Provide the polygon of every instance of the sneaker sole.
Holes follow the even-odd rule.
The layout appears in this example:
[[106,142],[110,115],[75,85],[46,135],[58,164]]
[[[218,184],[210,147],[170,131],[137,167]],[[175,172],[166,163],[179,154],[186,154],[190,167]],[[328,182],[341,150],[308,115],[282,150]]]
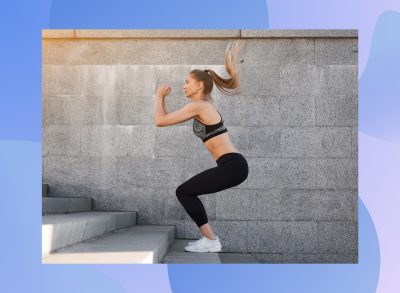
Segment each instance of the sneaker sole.
[[194,249],[192,251],[192,247],[187,247],[189,246],[185,247],[185,250],[189,252],[215,252],[213,253],[218,252],[220,252],[222,249],[222,247],[218,248],[206,249],[200,249],[202,250]]
[[195,242],[188,242],[188,244],[186,245],[190,246],[195,244]]

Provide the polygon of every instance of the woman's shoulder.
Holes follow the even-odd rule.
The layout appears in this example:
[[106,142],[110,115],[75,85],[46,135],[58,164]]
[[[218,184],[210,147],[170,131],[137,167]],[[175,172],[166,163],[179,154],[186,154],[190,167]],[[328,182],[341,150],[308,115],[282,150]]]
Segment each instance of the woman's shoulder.
[[192,101],[192,103],[198,103],[199,107],[198,115],[194,118],[199,119],[199,117],[201,121],[206,121],[210,119],[212,120],[215,116],[218,111],[215,105],[214,106],[211,102],[205,101]]
[[201,112],[205,112],[212,113],[216,111],[218,111],[216,105],[209,101],[193,101],[193,103],[198,103],[198,106]]

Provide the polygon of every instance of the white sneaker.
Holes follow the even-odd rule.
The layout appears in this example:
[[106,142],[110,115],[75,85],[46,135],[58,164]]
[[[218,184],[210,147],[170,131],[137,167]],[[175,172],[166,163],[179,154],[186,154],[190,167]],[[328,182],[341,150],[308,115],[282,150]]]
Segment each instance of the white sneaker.
[[193,245],[200,241],[202,239],[206,237],[204,236],[201,237],[201,238],[195,241],[188,242],[187,246],[188,244],[188,246]]
[[222,247],[222,246],[218,237],[216,235],[216,239],[212,240],[205,237],[203,237],[195,242],[194,244],[186,246],[184,250],[191,252],[217,252],[221,251]]

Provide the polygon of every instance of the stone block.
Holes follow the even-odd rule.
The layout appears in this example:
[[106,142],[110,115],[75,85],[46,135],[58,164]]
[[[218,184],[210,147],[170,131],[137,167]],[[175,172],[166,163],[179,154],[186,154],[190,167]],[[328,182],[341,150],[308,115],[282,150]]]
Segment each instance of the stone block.
[[248,158],[249,172],[248,178],[240,186],[244,188],[315,188],[315,161],[311,159],[295,158],[282,159],[278,158]]
[[[187,50],[187,64],[200,65],[211,64],[220,65],[224,65],[224,53],[226,48],[229,43],[235,41],[229,39],[225,40],[215,39],[205,39],[201,40],[186,40],[185,42]],[[204,50],[205,47],[208,50]]]
[[42,152],[43,155],[55,155],[76,156],[80,155],[81,144],[80,141],[81,131],[79,126],[67,125],[50,125],[43,129],[42,136],[43,143]]
[[97,211],[126,211],[137,212],[137,220],[138,224],[149,224],[154,217],[154,197],[152,187],[138,187],[131,185],[118,185],[120,186],[101,189],[93,186],[90,190],[91,197],[94,199],[94,209]]
[[84,159],[85,164],[85,168],[87,171],[87,178],[86,182],[89,186],[93,186],[97,188],[106,188],[117,187],[118,184],[117,179],[117,168],[118,158],[111,156],[96,156],[88,157]]
[[318,232],[319,252],[332,253],[357,253],[358,249],[358,230],[357,223],[352,221],[337,221],[333,222],[318,222]]
[[358,100],[357,95],[321,95],[316,97],[315,106],[315,122],[317,126],[353,126],[357,125],[358,121]]
[[113,125],[120,124],[117,119],[117,112],[118,108],[116,99],[112,96],[103,97],[95,96],[77,96],[60,95],[56,96],[46,96],[43,100],[43,123],[45,126],[50,125],[66,124],[73,125]]
[[[304,64],[299,65],[297,64],[290,64],[286,65],[281,65],[279,74],[280,86],[280,94],[283,96],[314,96],[320,94],[321,90],[321,81],[323,70],[319,67],[314,65]],[[278,82],[274,84],[276,88],[279,84]]]
[[50,65],[44,64],[42,68],[42,94],[46,96],[53,95],[78,95],[78,96],[82,94],[82,89],[84,86],[84,81],[82,77],[83,73],[82,70],[83,68],[78,66],[62,65]]
[[155,126],[155,116],[154,101],[154,97],[148,96],[135,96],[122,96],[117,98],[116,110],[118,118],[118,125],[142,125]]
[[244,44],[241,50],[241,59],[245,59],[243,64],[250,65],[268,65],[291,64],[314,64],[314,39],[286,38],[270,38],[268,39],[248,39],[244,40]]
[[237,189],[233,188],[219,192],[216,197],[217,220],[266,220],[273,221],[280,220],[284,221],[288,220],[295,221],[342,220],[353,220],[355,211],[357,207],[357,194],[355,190],[324,190],[302,189]]
[[315,127],[311,128],[295,127],[291,128],[285,128],[281,129],[282,139],[281,143],[282,147],[282,155],[290,157],[351,157],[351,129],[348,127]]
[[280,114],[279,125],[286,126],[315,126],[315,97],[311,95],[307,96],[295,95],[297,96],[281,96],[279,103],[279,112]]
[[352,148],[351,157],[358,160],[358,127],[353,127],[351,128],[352,136]]
[[280,106],[279,108],[280,98],[277,96],[247,96],[246,99],[245,118],[246,126],[253,126],[257,127],[266,126],[279,126],[281,121],[280,116]]
[[156,69],[154,65],[138,65],[134,64],[130,65],[124,64],[122,65],[113,65],[114,70],[115,78],[114,92],[116,96],[147,96],[151,100],[153,100],[156,92],[155,75],[156,77]]
[[238,69],[238,73],[240,77],[241,86],[240,89],[241,95],[250,96],[254,95],[273,96],[278,96],[280,93],[280,79],[281,65],[256,66],[248,65],[243,66],[243,65]]
[[63,124],[78,125],[83,122],[83,113],[82,100],[80,96],[44,96],[42,100],[42,125],[45,129],[49,125],[58,125]]
[[279,127],[248,127],[247,130],[248,131],[249,145],[248,151],[245,153],[249,157],[277,157],[282,155],[282,146],[281,137],[282,129]]
[[320,39],[315,39],[315,64],[319,65],[322,64],[344,64],[349,65],[351,64],[356,65],[358,62],[358,38],[348,38],[338,39],[322,38]]
[[175,188],[183,182],[184,166],[184,162],[183,158],[173,157],[160,157],[156,159],[153,159],[146,156],[135,156],[133,157],[124,157],[118,158],[118,166],[117,170],[118,176],[118,183],[123,185],[127,184],[142,187],[167,188]]
[[91,126],[86,126],[82,127],[82,156],[135,156],[142,155],[151,156],[155,153],[153,152],[155,137],[155,126],[149,126],[145,125],[133,126],[103,125],[95,125]]
[[321,65],[322,74],[320,83],[321,89],[321,96],[334,95],[347,95],[354,96],[358,94],[358,65]]
[[43,64],[69,64],[82,65],[91,64],[95,65],[110,64],[131,64],[144,65],[167,64],[187,64],[187,46],[183,40],[165,39],[93,39],[89,40],[85,39],[78,42],[71,40],[52,41],[43,43]]
[[87,181],[87,174],[88,172],[86,162],[80,157],[74,156],[52,155],[48,155],[42,157],[43,174],[43,178],[52,188],[52,196],[55,189],[56,185],[73,185],[77,187],[79,186],[86,185]]
[[336,158],[328,158],[326,159],[316,159],[316,182],[317,188],[322,188],[326,189],[330,188],[351,189],[358,189],[358,164],[356,159]]
[[[70,184],[56,184],[51,186],[51,188],[49,196],[52,197],[89,197],[90,193],[90,188],[89,186],[79,185],[77,183],[74,183]],[[44,168],[48,168],[46,167],[44,166]]]
[[294,252],[299,252],[303,253],[316,251],[318,248],[318,241],[316,241],[318,234],[317,223],[312,221],[250,221],[248,224],[248,252],[266,252],[271,253]]

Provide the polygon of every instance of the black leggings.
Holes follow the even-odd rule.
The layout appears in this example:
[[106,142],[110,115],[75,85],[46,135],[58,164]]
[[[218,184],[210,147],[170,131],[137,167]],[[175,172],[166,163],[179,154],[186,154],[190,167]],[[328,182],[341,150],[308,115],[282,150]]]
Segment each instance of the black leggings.
[[216,161],[218,166],[206,170],[194,176],[176,188],[176,195],[179,201],[196,224],[199,227],[209,222],[207,216],[204,206],[201,201],[197,196],[199,195],[215,193],[238,185],[245,181],[248,176],[248,165],[246,159],[239,153],[232,152],[234,153],[227,153],[221,156]]

